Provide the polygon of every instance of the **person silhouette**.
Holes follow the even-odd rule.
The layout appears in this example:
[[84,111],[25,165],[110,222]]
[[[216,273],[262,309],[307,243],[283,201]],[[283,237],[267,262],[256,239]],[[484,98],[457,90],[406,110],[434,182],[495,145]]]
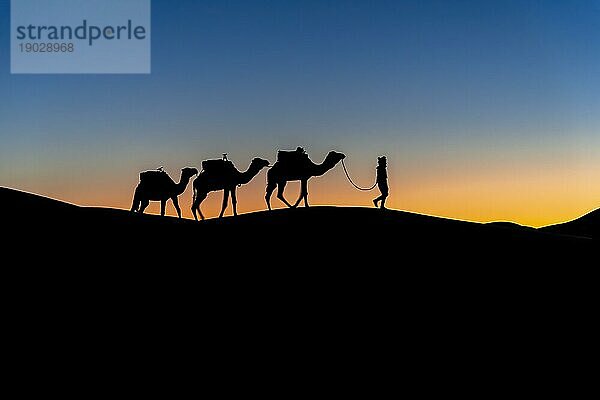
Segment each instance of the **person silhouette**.
[[[373,200],[375,207],[380,207],[381,209],[385,209],[385,202],[389,194],[389,189],[387,179],[387,160],[385,156],[380,156],[382,157],[378,157],[378,164],[376,168],[376,179],[377,185],[382,195]],[[380,206],[377,205],[381,202]]]

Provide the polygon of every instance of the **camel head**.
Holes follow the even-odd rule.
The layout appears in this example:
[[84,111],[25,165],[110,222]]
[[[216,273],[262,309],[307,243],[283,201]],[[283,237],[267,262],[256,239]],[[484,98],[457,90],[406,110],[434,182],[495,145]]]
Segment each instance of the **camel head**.
[[331,151],[327,154],[326,159],[326,161],[331,164],[335,165],[346,157],[343,153],[335,152],[336,151]]
[[251,162],[251,167],[255,167],[259,169],[261,169],[266,167],[270,165],[269,161],[259,158],[254,158]]
[[190,167],[185,167],[184,169],[183,167],[181,174],[182,178],[187,179],[188,179],[195,175],[198,175],[198,171],[196,168]]

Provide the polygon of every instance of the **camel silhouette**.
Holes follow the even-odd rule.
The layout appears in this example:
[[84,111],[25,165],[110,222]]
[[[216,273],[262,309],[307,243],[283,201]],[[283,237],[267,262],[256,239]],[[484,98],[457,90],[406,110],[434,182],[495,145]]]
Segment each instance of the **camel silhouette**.
[[222,207],[219,218],[223,216],[228,204],[230,193],[232,198],[233,212],[237,217],[237,202],[236,191],[237,187],[249,183],[261,170],[269,165],[269,161],[258,158],[254,158],[249,167],[245,172],[241,172],[236,169],[231,162],[225,160],[210,160],[207,162],[224,161],[224,167],[220,167],[210,170],[205,168],[193,182],[193,193],[192,213],[197,221],[197,212],[203,221],[205,218],[200,209],[200,205],[206,198],[209,192],[224,190]]
[[176,210],[179,218],[181,218],[181,211],[178,202],[178,196],[184,192],[192,176],[198,174],[198,169],[187,167],[182,169],[179,183],[175,183],[167,173],[160,168],[154,171],[147,171],[140,173],[140,181],[135,190],[131,211],[136,212],[143,213],[150,201],[161,201],[161,216],[165,215],[166,202],[171,199]]
[[[273,191],[278,188],[277,198],[289,207],[295,209],[303,199],[306,207],[309,207],[308,198],[308,180],[314,176],[321,176],[331,169],[335,167],[338,162],[345,158],[344,154],[333,151],[329,152],[324,161],[320,164],[313,163],[304,152],[302,148],[298,148],[295,152],[288,152],[291,154],[296,153],[296,157],[290,156],[282,157],[282,152],[279,153],[278,160],[267,173],[267,183],[265,199],[269,210],[271,210],[271,205],[270,201]],[[288,181],[301,181],[301,189],[299,198],[293,206],[284,198],[284,190]]]

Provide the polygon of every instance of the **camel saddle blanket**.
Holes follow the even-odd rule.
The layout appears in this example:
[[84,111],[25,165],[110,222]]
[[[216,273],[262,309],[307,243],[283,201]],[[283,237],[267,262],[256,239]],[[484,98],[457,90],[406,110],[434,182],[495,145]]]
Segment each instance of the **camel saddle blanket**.
[[170,178],[166,172],[161,170],[151,170],[149,171],[145,171],[140,173],[140,181],[143,182],[164,182],[168,180],[170,180]]
[[277,154],[277,161],[283,163],[297,163],[306,162],[308,159],[308,154],[303,152],[295,151],[289,151],[279,150]]
[[230,172],[236,170],[232,162],[221,159],[212,159],[208,160],[202,161],[202,167],[203,171],[211,173],[221,173]]

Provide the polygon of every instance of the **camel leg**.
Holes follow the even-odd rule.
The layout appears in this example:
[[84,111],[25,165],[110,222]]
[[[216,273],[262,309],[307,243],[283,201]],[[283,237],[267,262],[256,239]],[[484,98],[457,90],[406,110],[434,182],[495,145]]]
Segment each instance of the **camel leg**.
[[232,202],[232,204],[234,216],[237,216],[237,202],[236,187],[234,187],[231,192]]
[[304,200],[305,207],[309,207],[308,198],[308,180],[303,180],[301,183],[301,195]]
[[284,192],[287,182],[283,181],[278,183],[278,191],[277,198],[279,199],[285,204],[289,207],[292,208],[294,207],[284,198]]
[[139,192],[137,187],[134,194],[134,196],[131,211],[132,212],[138,211],[140,206]]
[[161,216],[164,216],[165,215],[166,207],[166,200],[161,200]]
[[301,183],[301,188],[299,196],[296,202],[293,207],[296,208],[300,203],[303,199],[306,207],[308,207],[307,197],[308,195],[307,184],[307,180],[302,180]]
[[207,193],[199,193],[195,199],[195,200],[192,206],[192,212],[196,221],[198,220],[197,218],[197,214],[198,212],[200,216],[203,221],[205,218],[200,208],[201,203],[206,199],[207,195]]
[[175,196],[171,198],[174,206],[178,215],[179,218],[181,218],[181,211],[180,207],[178,203],[178,198],[179,197]]
[[268,207],[268,210],[271,210],[271,205],[270,200],[273,192],[277,186],[275,183],[268,182],[267,186],[266,191],[265,199]]
[[227,207],[229,198],[229,194],[230,190],[225,188],[223,196],[222,208],[220,213],[219,218],[222,218]]
[[297,207],[301,201],[303,197],[303,194],[301,189],[299,196],[297,200],[292,207],[294,208],[298,208]]
[[140,201],[142,202],[141,203],[139,211],[140,214],[143,214],[145,210],[148,206],[149,205],[149,201],[150,200],[144,199]]
[[194,217],[195,221],[198,221],[197,214],[197,208],[199,211],[199,199],[195,191],[194,192],[193,199],[191,209],[191,211]]

